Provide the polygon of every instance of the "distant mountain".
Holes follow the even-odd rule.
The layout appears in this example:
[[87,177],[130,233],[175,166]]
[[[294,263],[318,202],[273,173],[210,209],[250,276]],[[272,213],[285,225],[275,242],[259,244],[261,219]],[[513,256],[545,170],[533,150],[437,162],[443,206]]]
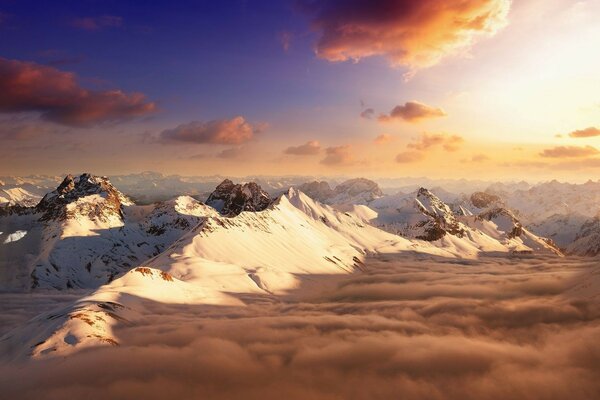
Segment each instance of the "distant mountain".
[[383,196],[383,192],[376,182],[363,178],[357,178],[344,181],[332,189],[328,183],[324,181],[316,181],[310,182],[297,186],[297,189],[314,199],[325,204],[366,204],[378,198]]
[[600,255],[600,214],[587,221],[582,225],[573,242],[568,246],[567,251],[571,254],[582,256],[590,256],[594,257]]

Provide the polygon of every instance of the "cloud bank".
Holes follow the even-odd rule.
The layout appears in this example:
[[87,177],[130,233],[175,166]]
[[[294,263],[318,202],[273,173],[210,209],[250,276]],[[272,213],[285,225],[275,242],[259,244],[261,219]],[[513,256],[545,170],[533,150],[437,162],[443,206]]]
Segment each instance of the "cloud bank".
[[576,130],[570,133],[569,134],[570,137],[575,138],[584,138],[600,136],[600,129],[593,127],[588,127],[588,128],[580,130]]
[[584,266],[572,260],[553,258],[527,260],[488,258],[457,263],[441,259],[409,259],[404,255],[390,255],[366,263],[366,272],[332,280],[320,278],[318,288],[309,296],[278,301],[268,296],[246,297],[247,307],[194,306],[147,303],[148,313],[134,324],[121,324],[116,333],[120,346],[85,351],[67,358],[20,365],[0,365],[0,384],[7,399],[62,399],[66,398],[107,399],[143,398],[149,400],[169,398],[190,399],[198,398],[263,400],[281,397],[284,392],[286,399],[392,399],[401,393],[404,400],[547,399],[589,400],[600,392],[600,350],[596,344],[600,333],[600,307],[597,299],[573,295],[571,281]]
[[544,149],[540,154],[540,156],[548,158],[575,158],[592,156],[600,153],[597,149],[591,146],[586,146],[582,147],[578,146],[558,146],[548,149]]

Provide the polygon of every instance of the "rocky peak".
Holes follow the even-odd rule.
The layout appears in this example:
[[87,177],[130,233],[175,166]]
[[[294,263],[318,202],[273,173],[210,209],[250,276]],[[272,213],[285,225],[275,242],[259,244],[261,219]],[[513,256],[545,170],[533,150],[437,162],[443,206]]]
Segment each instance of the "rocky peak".
[[335,195],[334,191],[326,181],[311,181],[298,186],[297,189],[313,199],[322,202],[324,202]]
[[133,204],[130,200],[113,186],[107,177],[94,176],[88,173],[75,177],[70,174],[66,176],[57,189],[45,195],[36,207],[36,211],[43,213],[41,221],[53,220],[63,220],[82,215],[94,220],[104,221],[115,216],[122,220],[122,206]]
[[490,207],[491,205],[496,204],[500,202],[500,197],[496,195],[484,192],[475,192],[471,195],[470,200],[474,207],[481,209]]
[[479,214],[477,218],[493,222],[501,229],[506,232],[508,237],[511,238],[520,237],[523,232],[523,228],[522,224],[510,210],[502,207],[493,207]]
[[464,236],[467,228],[457,220],[451,208],[426,188],[421,187],[417,192],[415,203],[416,208],[421,212],[425,219],[417,224],[424,230],[422,234],[415,237],[418,239],[433,241],[438,240],[448,233],[460,237]]
[[261,211],[265,209],[271,204],[272,200],[268,193],[263,190],[259,185],[254,182],[250,182],[242,184],[234,184],[230,179],[225,179],[222,183],[217,186],[207,199],[206,203],[217,210],[223,215],[228,216],[234,216],[239,214],[243,211]]
[[374,198],[384,196],[382,191],[376,182],[363,178],[354,178],[346,181],[336,186],[335,191],[337,193],[345,193],[352,197],[365,193],[369,194]]

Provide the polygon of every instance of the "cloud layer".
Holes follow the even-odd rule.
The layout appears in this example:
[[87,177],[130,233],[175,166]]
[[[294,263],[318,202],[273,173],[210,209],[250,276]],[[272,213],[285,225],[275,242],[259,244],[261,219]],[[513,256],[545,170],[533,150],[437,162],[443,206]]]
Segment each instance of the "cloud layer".
[[337,0],[305,1],[305,9],[314,16],[312,25],[320,34],[316,47],[317,56],[330,61],[358,60],[372,56],[385,56],[393,66],[405,65],[413,70],[434,65],[446,56],[458,53],[472,45],[479,36],[493,34],[507,23],[507,16],[511,2],[507,0],[447,0],[442,2],[437,0],[354,0],[350,1]]
[[382,122],[386,122],[396,120],[401,120],[412,123],[427,119],[443,117],[447,115],[442,109],[429,106],[420,102],[414,101],[410,101],[402,105],[395,106],[389,114],[381,114],[378,119]]
[[207,122],[193,121],[189,123],[180,125],[175,128],[162,131],[160,137],[163,141],[172,142],[187,142],[205,144],[239,145],[253,139],[255,135],[261,131],[260,126],[255,126],[246,121],[243,116],[237,116],[231,119],[212,120]]
[[157,110],[156,103],[148,102],[142,93],[125,93],[119,90],[93,91],[80,87],[74,74],[34,63],[0,58],[0,112],[10,113],[25,112],[39,112],[43,119],[61,124],[73,126],[87,126],[109,121],[117,121],[147,115]]
[[[371,399],[393,399],[401,392],[403,400],[548,399],[588,400],[600,392],[600,351],[596,343],[600,333],[600,308],[597,298],[580,296],[572,290],[575,275],[586,266],[570,259],[549,258],[528,260],[488,258],[477,260],[411,259],[405,254],[384,256],[366,263],[366,272],[337,278],[320,277],[303,280],[316,286],[309,297],[291,297],[282,302],[269,296],[245,296],[246,307],[193,306],[146,303],[147,313],[134,324],[121,324],[116,333],[120,346],[86,351],[63,359],[0,366],[0,385],[6,398],[48,399],[85,398],[90,400],[112,398],[244,399],[251,400],[279,398],[283,392],[288,400]],[[23,309],[15,306],[9,313]]]

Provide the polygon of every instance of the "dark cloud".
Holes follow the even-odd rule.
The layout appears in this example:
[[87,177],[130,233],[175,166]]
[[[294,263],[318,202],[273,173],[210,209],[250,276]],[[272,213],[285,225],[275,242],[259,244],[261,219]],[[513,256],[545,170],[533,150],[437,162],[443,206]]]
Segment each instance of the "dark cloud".
[[[389,254],[366,260],[365,272],[330,278],[300,277],[304,285],[313,285],[317,289],[280,298],[269,296],[246,296],[246,307],[187,305],[143,302],[143,313],[133,322],[119,324],[114,331],[120,346],[91,349],[65,357],[24,363],[16,362],[0,366],[0,386],[6,399],[62,399],[66,398],[109,399],[141,398],[149,400],[169,398],[188,399],[204,398],[261,400],[285,397],[291,400],[386,399],[401,397],[408,400],[509,399],[551,399],[592,400],[600,393],[600,352],[597,343],[600,332],[600,305],[597,297],[576,291],[581,287],[594,293],[588,276],[597,276],[598,268],[574,259],[551,257],[530,259],[486,257],[477,260],[415,259],[405,254]],[[24,310],[31,307],[14,295],[2,294],[2,315],[20,315],[19,322],[32,315]],[[16,323],[13,316],[1,322]]]
[[570,137],[575,138],[584,138],[600,136],[600,129],[593,127],[588,127],[588,128],[580,130],[576,130],[570,133],[569,134]]
[[396,120],[403,120],[412,123],[427,119],[442,117],[447,115],[442,109],[429,106],[425,104],[415,101],[409,101],[403,105],[399,105],[393,108],[389,115],[381,114],[378,119],[382,122],[386,122]]
[[326,157],[320,161],[321,163],[327,165],[338,165],[347,164],[352,162],[354,158],[351,149],[351,145],[345,145],[341,146],[330,147],[326,148]]
[[315,155],[319,154],[321,150],[321,144],[317,141],[310,141],[302,145],[296,146],[291,146],[284,150],[284,154],[295,155]]
[[123,18],[119,16],[109,15],[102,15],[104,16],[92,17],[84,17],[76,18],[71,21],[71,26],[80,29],[90,31],[95,31],[107,28],[117,28],[123,26]]
[[371,56],[385,56],[393,66],[405,65],[413,70],[434,65],[447,55],[455,54],[474,43],[476,39],[483,34],[493,34],[506,23],[506,18],[511,2],[507,0],[448,0],[441,2],[437,0],[356,0],[352,1],[334,0],[314,1],[304,0],[303,4],[307,12],[315,17],[311,24],[320,34],[316,47],[318,57],[331,61],[359,60]]
[[0,58],[0,112],[10,113],[27,112],[39,112],[43,119],[61,124],[75,126],[88,126],[109,121],[117,121],[147,115],[157,110],[156,103],[148,102],[143,94],[137,93],[125,93],[119,90],[94,91],[83,88],[78,84],[74,74],[34,63]]
[[595,148],[591,146],[586,146],[582,147],[578,146],[559,146],[543,150],[540,154],[540,156],[548,158],[572,158],[587,157],[599,154],[600,152]]
[[214,144],[237,145],[250,141],[256,134],[260,133],[263,128],[257,125],[253,125],[248,122],[241,116],[237,116],[231,119],[212,120],[207,122],[193,121],[189,123],[180,125],[175,128],[162,131],[160,137],[163,141],[172,142],[188,142],[206,144]]
[[375,112],[373,108],[367,108],[360,113],[361,118],[368,119],[372,119],[374,116]]

